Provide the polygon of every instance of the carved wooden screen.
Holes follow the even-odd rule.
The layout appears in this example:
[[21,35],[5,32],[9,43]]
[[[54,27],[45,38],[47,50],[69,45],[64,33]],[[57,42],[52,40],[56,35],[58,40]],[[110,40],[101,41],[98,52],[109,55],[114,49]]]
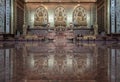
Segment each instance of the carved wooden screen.
[[[57,6],[59,7],[56,7],[54,14],[54,20],[55,22],[58,21],[57,18],[59,16],[60,12],[63,18],[64,23],[66,24],[67,19],[66,15],[65,8],[61,6]],[[63,25],[64,25],[64,24],[63,23]]]
[[77,23],[76,20],[77,22],[77,17],[80,12],[81,12],[83,17],[86,22],[87,20],[87,15],[86,11],[83,7],[79,6],[75,8],[73,14],[73,23],[76,24]]
[[[40,14],[40,12],[43,16],[43,22],[45,26],[48,22],[48,13],[46,9],[44,8],[46,7],[41,6],[37,8],[35,12],[35,19],[34,17],[35,21],[39,18]],[[35,24],[34,23],[34,25],[35,25]]]
[[18,31],[22,33],[23,33],[23,27],[22,29],[24,22],[24,8],[22,8],[18,6],[16,7],[17,11],[16,21],[17,31]]

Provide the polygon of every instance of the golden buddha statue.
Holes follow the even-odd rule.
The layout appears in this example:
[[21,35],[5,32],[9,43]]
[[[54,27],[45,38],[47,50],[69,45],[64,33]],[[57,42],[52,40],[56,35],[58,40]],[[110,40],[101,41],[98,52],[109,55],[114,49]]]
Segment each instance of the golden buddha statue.
[[57,17],[57,21],[60,21],[58,22],[63,21],[63,19],[62,12],[59,12],[59,16]]
[[59,14],[56,21],[55,22],[55,26],[66,26],[66,24],[64,20],[64,17],[62,16],[62,12],[59,12]]
[[40,13],[36,14],[35,24],[33,25],[38,26],[42,26],[44,24],[44,20],[43,13],[42,12],[38,12]]
[[76,21],[78,26],[87,26],[87,24],[86,20],[82,14],[82,12],[79,12],[76,20],[78,21]]
[[81,12],[78,13],[77,21],[80,23],[82,20],[83,22],[83,17]]

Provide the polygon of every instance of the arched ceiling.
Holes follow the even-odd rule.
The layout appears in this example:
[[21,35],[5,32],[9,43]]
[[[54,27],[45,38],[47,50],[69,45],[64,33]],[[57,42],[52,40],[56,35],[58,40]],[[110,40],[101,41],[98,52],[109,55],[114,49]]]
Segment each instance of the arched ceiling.
[[25,2],[96,2],[98,0],[25,0]]

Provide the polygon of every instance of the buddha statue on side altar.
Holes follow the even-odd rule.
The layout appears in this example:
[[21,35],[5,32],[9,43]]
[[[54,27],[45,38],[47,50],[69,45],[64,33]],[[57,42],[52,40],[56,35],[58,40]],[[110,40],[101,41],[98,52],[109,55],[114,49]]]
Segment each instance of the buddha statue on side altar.
[[84,19],[82,15],[82,12],[79,12],[78,15],[77,19],[79,23],[80,22],[84,20]]
[[82,12],[79,12],[77,17],[76,22],[77,26],[87,26],[87,22],[85,18],[82,14]]
[[64,17],[62,16],[62,12],[59,12],[59,16],[58,14],[57,19],[55,22],[55,26],[66,26],[66,24],[64,20]]
[[36,26],[40,26],[44,25],[44,19],[43,14],[44,13],[40,12],[36,14],[35,22],[34,25]]

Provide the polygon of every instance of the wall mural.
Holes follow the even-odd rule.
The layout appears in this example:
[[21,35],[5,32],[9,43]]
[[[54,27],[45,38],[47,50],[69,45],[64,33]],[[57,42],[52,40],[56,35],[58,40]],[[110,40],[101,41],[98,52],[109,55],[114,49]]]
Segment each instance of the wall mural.
[[42,6],[41,6],[37,8],[35,12],[35,20],[34,18],[35,22],[34,20],[34,26],[46,26],[48,22],[48,13],[46,9]]
[[3,0],[0,0],[0,32],[4,32],[4,18],[5,14],[4,16],[5,12],[4,14],[5,9],[5,5],[3,4],[5,4]]
[[58,6],[55,10],[54,14],[55,12],[54,18],[55,26],[66,26],[67,17],[66,16],[65,8],[61,6]]
[[83,7],[79,6],[76,8],[75,9],[73,13],[73,22],[75,26],[87,26],[87,15],[86,11]]

